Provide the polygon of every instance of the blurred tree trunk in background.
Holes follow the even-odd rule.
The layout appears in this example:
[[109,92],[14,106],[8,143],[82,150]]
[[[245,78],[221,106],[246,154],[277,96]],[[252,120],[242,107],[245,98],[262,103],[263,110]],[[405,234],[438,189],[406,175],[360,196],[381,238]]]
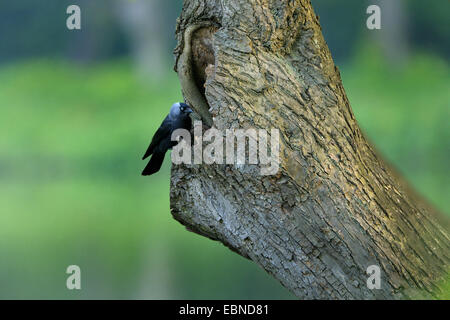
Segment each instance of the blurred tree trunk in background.
[[175,299],[179,298],[176,291],[173,282],[174,277],[173,270],[173,264],[169,257],[170,253],[170,249],[166,241],[163,240],[148,247],[146,247],[143,254],[144,258],[144,262],[142,266],[138,271],[138,277],[139,287],[132,299]]
[[[320,24],[308,0],[281,1],[277,0],[186,0],[177,27],[178,46],[176,50],[177,68],[185,98],[204,119],[214,119],[214,126],[220,130],[228,128],[280,129],[280,171],[274,176],[262,176],[258,166],[208,165],[172,165],[171,190],[171,208],[173,216],[190,230],[223,243],[237,253],[254,261],[300,298],[347,299],[399,299],[421,297],[434,297],[442,292],[441,282],[449,268],[450,248],[448,221],[426,204],[381,158],[363,135],[355,119],[340,78],[322,34]],[[366,270],[371,264],[381,268],[381,289],[368,289]]]
[[115,41],[111,40],[114,36],[114,28],[110,26],[110,22],[113,15],[111,8],[107,7],[105,9],[105,3],[98,1],[96,2],[88,0],[80,0],[76,3],[82,8],[81,15],[81,23],[82,27],[79,32],[74,32],[68,37],[70,40],[67,45],[66,54],[69,58],[82,63],[91,63],[103,58],[108,55],[110,49],[108,46]]
[[409,51],[408,38],[408,8],[403,0],[373,0],[368,1],[368,5],[373,4],[379,5],[381,10],[381,30],[372,31],[375,37],[388,61],[393,65],[402,65],[407,60]]
[[168,62],[166,49],[169,42],[164,31],[167,26],[162,8],[163,0],[137,0],[133,1],[125,0],[116,0],[116,10],[120,20],[129,38],[131,50],[134,60],[137,73],[145,79],[156,79],[166,74]]

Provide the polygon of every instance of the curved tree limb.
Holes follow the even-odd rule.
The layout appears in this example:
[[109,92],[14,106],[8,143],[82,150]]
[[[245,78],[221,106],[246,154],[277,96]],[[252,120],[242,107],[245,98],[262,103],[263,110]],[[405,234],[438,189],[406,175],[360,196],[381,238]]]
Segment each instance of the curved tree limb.
[[176,66],[175,70],[177,71],[185,100],[200,116],[202,120],[210,127],[214,124],[208,110],[209,108],[204,96],[202,95],[201,90],[198,86],[195,79],[193,67],[194,64],[191,46],[192,40],[192,35],[197,31],[202,28],[209,26],[210,25],[206,22],[195,24],[188,26],[183,35],[183,49],[177,58]]

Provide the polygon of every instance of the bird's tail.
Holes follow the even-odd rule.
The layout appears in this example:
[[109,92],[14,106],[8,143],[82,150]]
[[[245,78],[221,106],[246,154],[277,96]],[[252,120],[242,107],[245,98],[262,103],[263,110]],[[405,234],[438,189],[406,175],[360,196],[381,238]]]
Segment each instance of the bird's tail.
[[159,171],[163,162],[165,154],[166,153],[158,152],[154,152],[149,162],[142,172],[142,175],[145,176],[151,175]]

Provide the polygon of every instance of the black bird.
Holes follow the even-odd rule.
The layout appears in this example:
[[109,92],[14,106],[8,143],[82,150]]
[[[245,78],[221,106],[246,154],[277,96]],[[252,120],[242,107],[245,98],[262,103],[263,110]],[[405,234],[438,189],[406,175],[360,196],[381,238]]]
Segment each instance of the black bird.
[[171,141],[171,136],[174,130],[183,128],[184,129],[190,130],[191,126],[191,119],[189,115],[192,111],[188,105],[184,103],[176,103],[172,105],[169,113],[164,120],[159,128],[154,135],[148,148],[143,157],[144,159],[151,155],[153,156],[141,174],[145,176],[153,174],[160,170],[166,152],[178,143],[177,141]]

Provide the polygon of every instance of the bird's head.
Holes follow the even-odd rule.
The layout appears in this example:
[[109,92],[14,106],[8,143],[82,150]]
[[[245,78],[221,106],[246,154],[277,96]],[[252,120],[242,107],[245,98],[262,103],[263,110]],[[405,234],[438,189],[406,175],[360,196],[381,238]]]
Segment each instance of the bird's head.
[[192,110],[187,104],[183,103],[177,103],[173,104],[170,110],[170,115],[172,118],[176,118],[182,115],[186,116],[193,112]]

